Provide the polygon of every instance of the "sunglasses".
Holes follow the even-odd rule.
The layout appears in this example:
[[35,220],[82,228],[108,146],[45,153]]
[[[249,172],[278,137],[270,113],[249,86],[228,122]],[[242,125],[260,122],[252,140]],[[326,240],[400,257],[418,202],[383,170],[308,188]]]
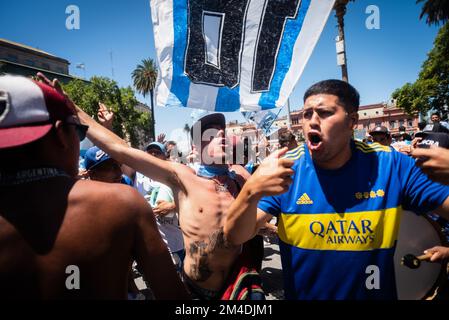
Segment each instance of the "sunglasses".
[[74,126],[80,142],[86,138],[86,136],[89,126],[73,122],[65,122],[65,124]]

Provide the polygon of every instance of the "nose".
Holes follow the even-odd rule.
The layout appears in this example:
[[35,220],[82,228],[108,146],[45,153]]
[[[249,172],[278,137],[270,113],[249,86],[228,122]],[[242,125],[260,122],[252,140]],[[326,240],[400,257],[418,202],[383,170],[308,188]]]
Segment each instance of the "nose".
[[320,123],[320,119],[321,120],[317,113],[318,112],[313,111],[313,112],[310,118],[306,120],[311,128],[316,127],[314,128],[319,127]]

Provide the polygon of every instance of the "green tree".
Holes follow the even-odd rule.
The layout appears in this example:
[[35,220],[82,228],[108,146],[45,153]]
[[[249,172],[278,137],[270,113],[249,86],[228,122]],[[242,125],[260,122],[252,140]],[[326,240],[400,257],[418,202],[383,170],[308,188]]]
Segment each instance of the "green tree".
[[423,64],[418,79],[413,83],[408,83],[394,92],[392,96],[397,102],[398,107],[403,108],[409,115],[418,112],[423,114],[432,109],[443,114],[447,113],[446,109],[449,104],[449,24],[445,24],[440,30],[435,40],[433,49],[428,54],[427,60]]
[[157,77],[157,69],[156,65],[153,60],[149,58],[150,59],[144,59],[136,68],[132,73],[132,76],[135,89],[145,97],[150,93],[151,105],[151,112],[153,119],[152,131],[153,139],[155,139],[154,126],[154,103],[153,99],[154,93],[154,89]]
[[427,16],[426,23],[430,25],[434,24],[439,25],[439,23],[446,23],[449,19],[449,0],[417,0],[417,3],[421,3],[424,2],[420,16],[420,20],[425,16]]
[[90,83],[80,80],[74,80],[65,85],[64,89],[71,99],[87,113],[97,119],[98,102],[102,102],[108,106],[115,114],[115,119],[113,125],[113,130],[116,134],[130,142],[132,146],[139,147],[148,141],[151,135],[152,129],[152,123],[150,114],[135,109],[139,104],[131,87],[119,88],[116,82],[110,79],[102,77],[92,77]]

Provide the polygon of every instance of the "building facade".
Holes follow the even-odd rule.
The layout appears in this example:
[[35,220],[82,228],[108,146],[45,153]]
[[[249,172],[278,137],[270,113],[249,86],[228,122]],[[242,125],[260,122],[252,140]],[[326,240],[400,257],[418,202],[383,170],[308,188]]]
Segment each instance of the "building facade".
[[[418,116],[412,116],[408,115],[401,109],[396,107],[394,103],[387,104],[385,103],[379,103],[360,107],[358,112],[359,116],[359,120],[355,130],[356,138],[361,139],[367,136],[372,129],[377,126],[385,126],[392,134],[399,133],[399,127],[404,126],[407,133],[410,133],[418,131]],[[300,141],[304,139],[302,131],[302,110],[291,112],[290,116],[291,120],[291,129],[292,131]],[[255,131],[254,125],[250,125],[245,123],[241,124],[234,122],[227,125],[227,132],[234,134],[239,135],[246,131],[250,130]],[[276,126],[280,128],[278,135],[287,130],[287,117],[285,116],[279,118],[273,122],[273,126]],[[270,140],[274,143],[278,143],[274,137]]]
[[0,74],[5,73],[26,76],[34,76],[39,71],[51,79],[58,78],[61,82],[66,83],[74,79],[69,73],[69,68],[70,62],[62,58],[53,55],[44,51],[29,46],[4,39],[0,39]]

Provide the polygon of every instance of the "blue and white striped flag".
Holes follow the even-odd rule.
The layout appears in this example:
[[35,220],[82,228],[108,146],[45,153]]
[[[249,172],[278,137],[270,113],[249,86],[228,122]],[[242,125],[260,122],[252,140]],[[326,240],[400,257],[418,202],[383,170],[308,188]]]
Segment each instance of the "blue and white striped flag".
[[156,90],[157,106],[171,106],[195,108],[223,112],[240,110],[245,111],[257,111],[283,106],[297,83],[327,21],[335,0],[150,0],[155,42],[160,70]]

